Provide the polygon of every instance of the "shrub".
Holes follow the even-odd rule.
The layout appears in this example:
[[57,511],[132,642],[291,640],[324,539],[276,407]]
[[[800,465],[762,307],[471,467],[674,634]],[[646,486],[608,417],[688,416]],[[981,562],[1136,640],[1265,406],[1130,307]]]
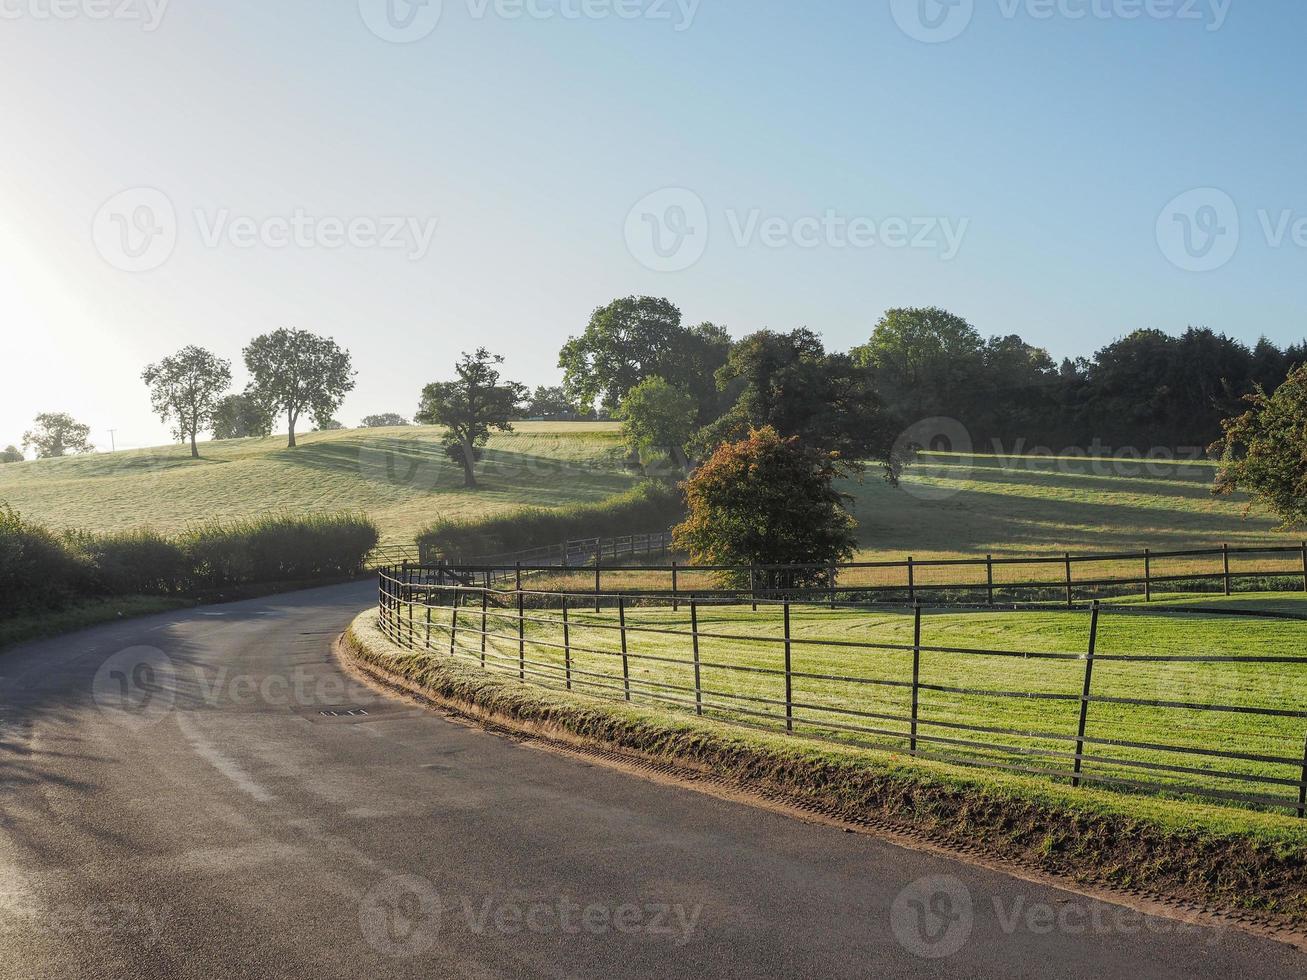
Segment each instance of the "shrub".
[[771,427],[752,430],[747,439],[720,446],[685,484],[690,518],[674,530],[674,543],[698,564],[745,566],[720,576],[726,586],[741,587],[749,583],[748,565],[814,565],[818,567],[765,572],[762,581],[769,590],[827,584],[829,566],[850,559],[856,546],[855,521],[842,507],[848,498],[834,489],[833,481],[838,474],[832,455],[803,446],[797,437],[783,438]]
[[91,584],[88,569],[64,544],[56,535],[44,527],[24,520],[21,515],[6,504],[0,503],[0,611],[10,613],[26,609],[50,609],[57,608],[79,593],[89,591]]
[[182,537],[181,544],[199,587],[206,588],[284,581],[303,581],[352,575],[360,571],[367,557],[379,540],[378,528],[366,515],[344,514],[301,517],[286,515],[275,515],[228,524],[214,523],[195,526]]
[[607,537],[665,529],[684,515],[681,493],[666,484],[649,482],[601,503],[572,506],[555,510],[528,508],[489,518],[471,521],[442,521],[423,531],[416,539],[424,562],[438,557],[467,561],[480,557],[557,544],[571,538]]
[[148,595],[181,595],[190,588],[193,576],[185,554],[178,544],[151,530],[139,530],[113,535],[93,535],[82,531],[65,534],[65,542],[71,552],[82,557],[99,593],[117,595],[141,594]]

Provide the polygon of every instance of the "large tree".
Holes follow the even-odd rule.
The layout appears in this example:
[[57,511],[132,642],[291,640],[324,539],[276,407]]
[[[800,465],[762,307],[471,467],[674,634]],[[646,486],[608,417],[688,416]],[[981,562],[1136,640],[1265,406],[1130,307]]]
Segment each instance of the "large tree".
[[308,412],[317,424],[329,421],[347,394],[355,385],[350,355],[329,338],[321,337],[304,330],[284,328],[256,338],[244,349],[244,360],[251,379],[247,393],[271,414],[285,414],[289,426],[288,447],[296,447],[296,424],[303,413]]
[[655,454],[665,453],[681,468],[686,467],[685,447],[693,431],[697,412],[696,402],[686,389],[671,384],[661,377],[653,376],[644,380],[631,389],[621,403],[618,414],[621,420],[624,441],[629,451],[642,461]]
[[192,458],[198,458],[197,433],[211,425],[218,402],[231,383],[231,363],[207,350],[194,346],[187,346],[175,354],[145,368],[141,377],[149,388],[152,407],[163,421],[172,421],[174,437],[180,440],[189,440]]
[[464,353],[455,367],[456,381],[430,383],[423,390],[416,420],[421,423],[444,426],[446,430],[443,442],[447,455],[463,467],[465,487],[476,489],[475,464],[492,431],[512,431],[511,422],[528,393],[525,386],[514,382],[503,382],[496,366],[503,363],[503,356],[493,355],[483,347],[473,353]]
[[222,398],[215,404],[211,424],[214,439],[219,440],[268,436],[271,431],[271,416],[268,410],[247,394],[235,393]]
[[35,427],[23,435],[23,449],[33,448],[38,458],[62,457],[70,453],[79,454],[95,451],[89,440],[90,426],[77,422],[67,413],[41,413],[34,419]]
[[855,361],[872,369],[877,390],[901,423],[913,423],[927,418],[960,414],[957,395],[981,372],[984,355],[981,335],[964,319],[939,308],[901,308],[888,310],[874,329],[868,344],[853,351]]
[[706,422],[718,414],[717,393],[711,377],[725,361],[731,343],[725,329],[708,323],[691,328],[683,327],[680,310],[667,299],[644,296],[617,299],[593,313],[583,334],[569,339],[560,352],[559,366],[563,369],[566,398],[589,411],[597,403],[608,412],[615,412],[629,391],[647,377],[658,376],[689,391],[698,401],[699,422]]
[[724,584],[739,587],[750,584],[750,566],[786,564],[816,566],[761,574],[763,588],[787,589],[829,582],[828,567],[851,557],[856,547],[855,522],[844,508],[849,498],[834,488],[838,472],[833,456],[804,445],[797,437],[783,438],[771,426],[750,431],[744,440],[722,444],[685,484],[689,518],[673,530],[675,547],[688,553],[695,564],[720,565],[735,569],[722,574]]
[[1307,525],[1307,364],[1294,369],[1271,396],[1261,387],[1245,399],[1252,407],[1240,416],[1223,421],[1224,437],[1212,448],[1220,453],[1222,462],[1215,488],[1217,494],[1229,494],[1241,489],[1274,512],[1289,527]]
[[808,447],[836,455],[840,469],[858,471],[864,461],[875,460],[886,466],[892,477],[898,470],[893,451],[896,429],[884,413],[867,369],[857,366],[848,354],[827,353],[818,335],[802,327],[786,334],[763,330],[747,336],[733,346],[727,363],[716,373],[719,389],[738,392],[734,405],[725,415],[696,434],[691,446],[695,454],[703,458],[722,443],[744,438],[751,428],[772,427],[784,437],[798,436]]

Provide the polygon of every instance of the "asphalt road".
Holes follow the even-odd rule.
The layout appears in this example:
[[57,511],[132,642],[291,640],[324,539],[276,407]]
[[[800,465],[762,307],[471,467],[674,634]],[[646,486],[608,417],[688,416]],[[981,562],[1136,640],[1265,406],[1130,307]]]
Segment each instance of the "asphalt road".
[[618,977],[1176,977],[1304,977],[1307,957],[1269,940],[1158,919],[961,863],[654,782],[522,745],[357,688],[332,662],[332,637],[373,597],[368,586],[346,586],[118,623],[0,654],[0,976],[17,978]]

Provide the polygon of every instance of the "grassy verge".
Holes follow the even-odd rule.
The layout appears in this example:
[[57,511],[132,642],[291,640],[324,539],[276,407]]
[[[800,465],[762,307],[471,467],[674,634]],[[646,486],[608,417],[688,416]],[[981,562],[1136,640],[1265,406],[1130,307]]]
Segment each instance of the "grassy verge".
[[847,746],[815,744],[633,706],[611,705],[580,695],[544,689],[485,672],[449,657],[397,648],[376,629],[374,611],[358,617],[346,633],[346,645],[355,659],[440,697],[507,722],[555,732],[641,754],[647,758],[708,769],[732,781],[856,819],[884,819],[957,848],[982,848],[988,855],[1080,881],[1143,889],[1186,900],[1258,911],[1299,927],[1307,924],[1307,829],[1302,822],[1270,814],[1067,787],[999,773],[986,773]]

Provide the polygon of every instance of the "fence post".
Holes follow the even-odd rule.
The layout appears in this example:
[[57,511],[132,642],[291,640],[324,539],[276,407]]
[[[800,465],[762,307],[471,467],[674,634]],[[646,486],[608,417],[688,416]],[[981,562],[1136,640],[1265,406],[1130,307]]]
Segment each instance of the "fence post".
[[1303,588],[1304,592],[1307,592],[1307,540],[1301,544],[1303,575]]
[[631,693],[628,654],[628,647],[625,608],[625,598],[619,595],[618,599],[619,617],[619,625],[621,645],[623,679],[624,683],[625,699],[631,702]]
[[922,619],[922,611],[920,603],[916,602],[914,606],[913,672],[912,686],[911,719],[910,754],[915,757],[917,749],[917,738],[919,711],[920,668]]
[[830,609],[834,611],[836,604],[836,591],[838,568],[833,564],[828,568],[829,604]]
[[431,629],[432,625],[431,606],[431,596],[429,592],[424,603],[425,611],[425,637],[424,646],[426,650],[431,650]]
[[515,563],[515,590],[520,593],[522,588],[522,573],[521,562],[519,561]]
[[1069,609],[1074,607],[1072,580],[1072,567],[1071,556],[1068,551],[1065,555],[1065,574],[1067,605]]
[[562,622],[563,628],[563,638],[565,665],[565,677],[566,689],[570,691],[572,687],[570,646],[570,628],[567,601],[567,597],[564,593],[561,597]]
[[450,657],[455,655],[458,618],[458,614],[462,599],[459,587],[455,587],[452,612],[450,640]]
[[488,594],[490,586],[490,573],[486,570],[484,584],[481,597],[481,625],[480,648],[482,663],[483,668],[485,664],[486,645],[488,628],[487,621]]
[[1307,818],[1307,742],[1305,742],[1303,767],[1301,773],[1299,793],[1299,800],[1297,814],[1300,819]]
[[517,595],[518,644],[519,648],[519,680],[525,682],[525,623],[523,595],[519,588]]
[[1095,655],[1100,607],[1099,601],[1095,599],[1092,605],[1090,632],[1080,708],[1074,767],[1073,787],[1078,787],[1081,781],[1080,776],[1082,769],[1084,745]]
[[749,574],[750,592],[752,603],[752,611],[757,612],[757,594],[756,571],[756,567],[751,565]]
[[1151,602],[1151,548],[1145,548],[1144,552],[1145,572],[1144,582],[1145,586],[1145,602]]
[[699,716],[703,714],[700,662],[700,650],[697,607],[697,601],[692,597],[690,601],[694,674],[694,683],[696,706],[696,712]]
[[1224,594],[1229,597],[1232,593],[1232,588],[1230,568],[1229,547],[1228,543],[1223,543],[1222,546]]
[[907,561],[907,570],[909,601],[915,603],[915,579],[914,556],[908,556]]
[[678,572],[677,561],[672,561],[671,566],[672,594],[673,604],[673,612],[679,612],[678,586]]
[[784,602],[784,657],[786,728],[787,732],[793,732],[793,700],[792,677],[791,610],[791,604],[787,598]]
[[595,561],[595,613],[601,612],[600,594],[601,590],[601,558],[597,555]]
[[994,605],[994,588],[993,565],[993,554],[988,554],[986,558],[987,584],[988,605]]
[[412,572],[407,573],[408,580],[405,592],[405,597],[408,613],[408,644],[410,649],[415,649],[415,638],[413,601],[412,586]]

